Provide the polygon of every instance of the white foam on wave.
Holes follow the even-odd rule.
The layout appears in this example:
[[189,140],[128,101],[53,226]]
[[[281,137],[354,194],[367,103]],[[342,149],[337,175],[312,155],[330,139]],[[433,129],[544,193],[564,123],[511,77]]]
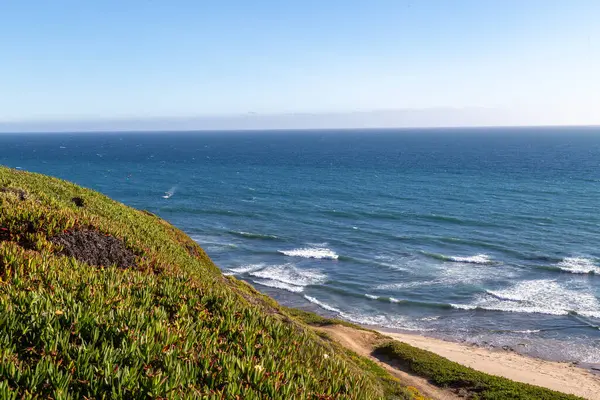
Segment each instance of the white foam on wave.
[[244,231],[234,231],[232,232],[235,236],[236,235],[249,238],[262,239],[277,239],[279,238],[275,235],[268,234],[256,233]]
[[229,271],[230,273],[235,275],[242,274],[255,271],[262,269],[266,267],[266,264],[262,263],[258,264],[249,264],[234,268],[230,268]]
[[313,248],[302,248],[290,250],[281,250],[278,252],[287,256],[296,257],[308,258],[321,259],[327,259],[336,260],[340,257],[335,252],[327,248],[320,248],[317,247]]
[[210,253],[214,252],[216,253],[220,252],[227,251],[226,249],[233,249],[237,248],[237,245],[233,244],[214,244],[210,245],[204,245],[202,246],[206,252]]
[[369,315],[354,313],[339,312],[340,316],[344,319],[358,324],[376,326],[393,329],[399,329],[407,331],[431,331],[434,329],[428,328],[424,328],[405,317],[379,314],[375,315]]
[[468,305],[458,304],[450,303],[451,307],[456,309],[463,310],[474,310],[478,308],[478,306],[472,305]]
[[[448,286],[466,284],[468,285],[481,284],[491,280],[497,280],[498,278],[511,279],[516,277],[515,272],[507,268],[497,268],[492,259],[484,255],[478,255],[480,256],[464,257],[472,261],[463,261],[443,264],[438,267],[437,272],[438,276],[433,279],[429,284],[444,286]],[[427,284],[428,279],[423,279],[424,283]],[[456,257],[457,261],[464,258]]]
[[408,266],[410,266],[412,260],[408,260],[404,258],[397,257],[388,255],[376,255],[375,258],[375,263],[382,266],[389,268],[393,270],[402,271],[406,271]]
[[376,290],[402,292],[417,288],[438,286],[441,287],[446,287],[458,285],[480,285],[499,276],[508,279],[515,277],[515,272],[506,268],[496,268],[495,262],[488,256],[483,254],[466,257],[456,257],[440,256],[436,258],[451,262],[437,263],[432,263],[426,260],[420,259],[407,259],[403,260],[403,264],[409,268],[405,268],[409,273],[404,276],[403,281],[399,282],[382,283],[373,287]]
[[339,314],[343,313],[340,310],[321,301],[315,298],[310,296],[304,295],[304,298],[310,302],[317,305],[322,308],[326,310],[334,312]]
[[410,331],[425,331],[434,330],[420,327],[409,320],[405,317],[400,316],[382,315],[369,315],[352,312],[345,312],[333,306],[308,295],[304,295],[304,298],[310,302],[324,309],[338,314],[342,318],[351,322],[363,325],[367,325],[378,326],[386,328],[399,329]]
[[533,329],[535,330],[516,330],[511,332],[516,333],[520,333],[529,334],[538,333],[542,331],[538,329]]
[[304,290],[304,286],[297,286],[274,280],[253,280],[252,282],[265,286],[274,288],[281,289],[295,293],[300,293]]
[[191,237],[193,241],[197,243],[203,247],[206,245],[215,245],[227,247],[238,247],[234,244],[220,238],[216,236],[210,236],[192,235]]
[[312,269],[300,269],[291,264],[284,264],[282,265],[272,265],[245,271],[251,276],[262,279],[254,282],[262,285],[286,290],[297,293],[302,292],[306,286],[322,284],[328,277],[320,271]]
[[376,286],[375,289],[380,290],[395,290],[413,288],[418,287],[429,284],[433,284],[435,282],[433,281],[426,282],[418,281],[415,281],[411,282],[403,282],[387,284],[381,284]]
[[[483,265],[475,267],[468,263],[447,263],[428,270],[425,267],[419,275],[407,275],[405,279],[412,279],[408,281],[379,284],[373,288],[376,290],[401,292],[417,288],[437,286],[444,287],[466,284],[480,284],[488,280],[492,277],[490,268]],[[513,272],[506,270],[493,270],[496,275],[500,274],[504,277],[509,278],[513,276]]]
[[600,268],[595,264],[594,260],[582,257],[566,257],[556,265],[563,271],[577,274],[589,274],[591,273],[600,274]]
[[566,315],[572,312],[589,317],[600,318],[600,301],[591,293],[584,288],[572,289],[565,287],[554,280],[543,279],[520,282],[509,288],[495,291],[489,290],[484,294],[480,296],[471,304],[451,304],[454,308],[466,310],[479,309],[510,312],[531,313],[538,313],[552,315]]
[[378,296],[369,294],[365,294],[365,298],[366,297],[373,300],[385,300],[390,302],[391,303],[399,303],[402,301],[398,299],[391,297]]
[[478,255],[464,257],[458,256],[450,256],[449,255],[448,260],[455,262],[461,263],[484,264],[489,264],[493,263],[493,261],[490,256],[489,256],[485,254],[476,254]]
[[217,237],[207,236],[194,235],[190,237],[207,251],[221,251],[228,248],[237,248],[237,245],[223,240]]
[[174,186],[166,192],[165,193],[162,197],[166,199],[168,199],[172,197],[176,192],[177,190],[177,186]]
[[418,320],[422,321],[426,321],[427,322],[439,320],[440,316],[432,316],[430,317],[423,317]]
[[[578,314],[582,316],[593,318],[600,319],[600,310],[597,310],[593,311],[577,311],[577,315]],[[600,327],[597,328],[600,330]]]

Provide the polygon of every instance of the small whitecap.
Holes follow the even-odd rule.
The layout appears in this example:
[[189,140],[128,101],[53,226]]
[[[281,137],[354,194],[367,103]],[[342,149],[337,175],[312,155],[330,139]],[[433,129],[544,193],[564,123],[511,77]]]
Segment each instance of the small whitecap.
[[326,248],[298,248],[300,249],[284,250],[278,250],[281,254],[292,257],[310,258],[319,259],[327,259],[336,260],[340,257],[333,250]]

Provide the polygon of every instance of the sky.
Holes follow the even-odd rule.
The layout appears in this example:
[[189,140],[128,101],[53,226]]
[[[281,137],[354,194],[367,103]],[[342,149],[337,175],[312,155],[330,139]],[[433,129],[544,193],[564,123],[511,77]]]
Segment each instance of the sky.
[[0,0],[0,130],[93,129],[212,128],[414,126],[600,124],[600,0],[291,0],[205,0],[152,0],[54,1]]

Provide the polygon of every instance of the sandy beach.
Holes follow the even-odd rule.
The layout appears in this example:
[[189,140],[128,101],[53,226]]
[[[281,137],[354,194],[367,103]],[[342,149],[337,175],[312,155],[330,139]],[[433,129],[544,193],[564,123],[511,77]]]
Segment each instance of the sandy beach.
[[588,399],[600,399],[600,376],[595,375],[588,371],[568,363],[553,362],[525,356],[510,351],[498,350],[498,351],[411,334],[380,332],[385,335],[413,346],[433,352],[455,362],[489,374],[506,377],[512,380],[518,381],[584,397]]
[[[483,372],[517,381],[547,388],[565,393],[573,394],[591,400],[600,400],[600,376],[582,368],[577,367],[572,364],[549,361],[534,358],[503,350],[492,350],[413,334],[378,331],[383,335],[419,348],[433,352],[450,360]],[[341,344],[361,355],[370,357],[375,361],[379,362],[371,356],[374,344],[377,339],[373,332],[359,330],[340,325],[319,328]],[[406,383],[417,388],[425,395],[433,399],[449,399],[458,398],[455,394],[442,390],[430,384],[426,380],[396,369],[386,364],[381,364],[387,369]]]

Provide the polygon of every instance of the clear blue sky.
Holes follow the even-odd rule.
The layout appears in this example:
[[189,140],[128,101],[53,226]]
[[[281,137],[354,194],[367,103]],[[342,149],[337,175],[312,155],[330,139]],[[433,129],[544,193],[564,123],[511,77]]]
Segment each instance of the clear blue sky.
[[0,0],[0,122],[15,121],[181,117],[248,114],[339,113],[388,109],[479,108],[522,110],[535,114],[534,122],[551,123],[557,112],[576,123],[600,123],[600,15],[599,0],[344,0],[166,1],[152,0],[52,1]]

